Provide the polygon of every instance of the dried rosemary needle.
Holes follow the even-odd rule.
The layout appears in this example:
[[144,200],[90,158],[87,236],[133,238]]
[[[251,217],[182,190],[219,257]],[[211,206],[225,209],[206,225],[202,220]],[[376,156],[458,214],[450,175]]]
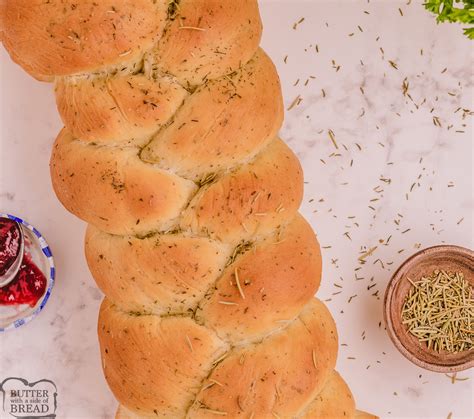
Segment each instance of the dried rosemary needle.
[[426,276],[415,282],[408,278],[412,285],[406,298],[402,310],[402,323],[407,326],[408,331],[420,341],[425,343],[428,348],[438,352],[445,351],[455,353],[473,349],[474,305],[473,290],[461,271],[454,273],[436,269],[430,276]]

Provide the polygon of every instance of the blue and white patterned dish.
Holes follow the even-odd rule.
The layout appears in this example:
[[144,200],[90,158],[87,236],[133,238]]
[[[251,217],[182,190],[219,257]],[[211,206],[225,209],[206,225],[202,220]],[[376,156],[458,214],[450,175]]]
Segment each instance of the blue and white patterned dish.
[[15,329],[29,322],[42,311],[50,297],[55,280],[55,268],[53,256],[49,246],[40,232],[34,227],[22,219],[9,214],[0,213],[0,217],[8,218],[19,223],[23,231],[26,240],[30,245],[28,251],[33,261],[43,273],[47,280],[46,291],[38,301],[34,307],[24,304],[17,306],[8,306],[0,305],[0,332],[4,332],[10,330]]

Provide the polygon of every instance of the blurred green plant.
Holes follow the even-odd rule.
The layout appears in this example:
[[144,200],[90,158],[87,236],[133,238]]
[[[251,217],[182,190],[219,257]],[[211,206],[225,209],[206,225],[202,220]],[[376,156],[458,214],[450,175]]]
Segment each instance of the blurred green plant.
[[[437,16],[437,22],[454,22],[471,25],[474,25],[474,0],[427,0],[424,4],[425,8],[433,13]],[[470,39],[474,39],[474,26],[463,28],[464,34]]]

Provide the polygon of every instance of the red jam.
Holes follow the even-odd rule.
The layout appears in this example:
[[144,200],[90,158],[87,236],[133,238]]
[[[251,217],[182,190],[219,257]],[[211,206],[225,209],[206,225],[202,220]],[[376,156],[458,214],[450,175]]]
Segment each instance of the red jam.
[[45,276],[42,272],[33,262],[27,254],[25,254],[19,271],[13,280],[7,285],[1,288],[0,289],[0,304],[7,305],[29,304],[33,308],[39,300],[44,294],[46,289],[47,281]]
[[21,234],[17,223],[7,218],[1,217],[0,220],[0,276],[3,276],[13,264],[17,258],[20,248],[20,244]]

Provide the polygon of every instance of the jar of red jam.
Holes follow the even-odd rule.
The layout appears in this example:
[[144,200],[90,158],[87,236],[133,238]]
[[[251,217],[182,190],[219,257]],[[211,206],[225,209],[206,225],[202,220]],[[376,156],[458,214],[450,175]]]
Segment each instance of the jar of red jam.
[[55,270],[53,257],[50,248],[44,238],[38,230],[22,219],[8,214],[0,213],[0,280],[0,295],[0,332],[17,328],[27,323],[40,313],[49,299],[55,280]]

